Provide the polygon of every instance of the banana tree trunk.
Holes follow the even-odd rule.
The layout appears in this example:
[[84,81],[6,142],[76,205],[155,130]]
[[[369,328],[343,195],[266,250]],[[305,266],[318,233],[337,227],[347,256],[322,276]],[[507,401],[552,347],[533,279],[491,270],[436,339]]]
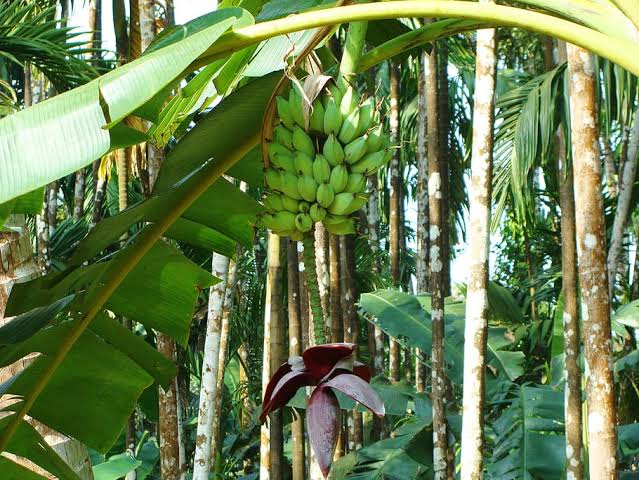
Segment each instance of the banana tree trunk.
[[444,247],[443,231],[444,223],[442,200],[444,194],[441,168],[442,166],[440,145],[441,141],[439,114],[437,55],[437,48],[433,48],[428,58],[427,83],[427,119],[428,167],[429,223],[430,250],[429,255],[431,299],[432,333],[431,373],[433,421],[433,467],[435,480],[443,480],[447,478],[448,442],[445,407],[446,382],[444,364],[444,299],[445,279],[443,251]]
[[[290,240],[287,243],[287,275],[288,297],[288,326],[289,356],[301,356],[303,351],[300,288],[299,262],[297,246],[297,242]],[[291,426],[292,438],[292,480],[304,480],[305,476],[305,454],[304,423],[303,418],[295,412]]]
[[633,127],[630,134],[627,153],[628,157],[624,164],[619,193],[617,197],[617,206],[615,214],[607,260],[609,296],[613,297],[615,278],[619,267],[619,263],[623,245],[624,234],[630,213],[633,187],[635,181],[637,166],[637,161],[639,150],[639,105],[635,110]]
[[[471,175],[469,193],[470,205],[467,254],[468,281],[467,286],[464,355],[463,411],[461,466],[461,478],[473,480],[480,480],[483,474],[486,347],[489,313],[488,292],[491,210],[493,155],[494,108],[496,65],[494,28],[477,31],[477,45],[471,167]],[[493,3],[489,0],[481,0],[485,3]]]
[[[400,149],[396,149],[389,165],[390,188],[389,197],[389,250],[391,278],[395,287],[399,288],[401,282],[400,273],[400,218],[401,198]],[[399,120],[400,80],[399,67],[394,63],[390,64],[390,107],[389,120],[391,145],[399,145]],[[390,377],[392,381],[400,381],[401,350],[399,344],[391,338],[389,355]]]
[[601,187],[601,168],[599,160],[596,101],[596,71],[593,54],[568,44],[568,60],[570,83],[571,134],[575,195],[576,232],[579,282],[581,287],[582,320],[584,351],[589,373],[586,388],[588,407],[589,471],[591,480],[605,480],[618,478],[617,454],[616,411],[612,365],[610,311],[610,301],[607,282],[604,214]]
[[206,336],[205,341],[199,402],[198,419],[193,470],[193,480],[208,480],[213,461],[211,445],[214,426],[215,404],[218,384],[217,380],[220,354],[220,341],[222,322],[222,317],[229,267],[229,258],[214,252],[211,267],[212,275],[222,280],[210,288],[209,296]]

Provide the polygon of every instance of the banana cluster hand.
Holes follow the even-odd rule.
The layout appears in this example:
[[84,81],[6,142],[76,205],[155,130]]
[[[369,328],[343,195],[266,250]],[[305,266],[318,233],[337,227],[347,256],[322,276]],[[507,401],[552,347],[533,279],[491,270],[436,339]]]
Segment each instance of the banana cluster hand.
[[291,88],[289,98],[277,97],[278,124],[273,131],[273,137],[268,146],[269,167],[265,172],[265,180],[268,192],[263,201],[268,212],[262,217],[264,225],[280,236],[289,236],[295,240],[301,240],[304,233],[311,230],[315,222],[321,222],[330,233],[341,234],[355,233],[354,214],[367,203],[366,177],[375,173],[391,159],[392,153],[388,135],[384,130],[372,97],[362,100],[353,87],[346,84],[341,88],[332,82],[313,102],[310,113],[306,121],[303,106],[304,96],[298,87]]

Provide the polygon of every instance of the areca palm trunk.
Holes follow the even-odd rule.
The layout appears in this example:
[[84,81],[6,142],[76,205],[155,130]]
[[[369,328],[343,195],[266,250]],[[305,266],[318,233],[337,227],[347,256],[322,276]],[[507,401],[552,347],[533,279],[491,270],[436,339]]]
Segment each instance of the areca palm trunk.
[[[489,312],[488,295],[488,261],[490,246],[491,202],[493,158],[494,104],[496,68],[495,43],[495,29],[486,29],[477,31],[477,45],[474,107],[470,189],[469,193],[470,205],[468,239],[468,275],[465,324],[462,443],[461,464],[461,479],[480,480],[483,474],[486,347]],[[491,0],[482,0],[487,3]]]
[[[288,297],[288,326],[289,356],[301,356],[303,351],[302,340],[302,330],[300,288],[299,261],[297,247],[297,242],[290,240],[287,243],[287,275]],[[294,416],[291,427],[293,447],[292,448],[292,480],[304,480],[305,476],[305,451],[304,428],[303,418],[299,415],[294,414]]]
[[448,442],[445,407],[446,380],[444,366],[444,309],[445,279],[443,251],[444,245],[443,233],[444,223],[442,195],[444,194],[441,168],[442,164],[440,147],[441,139],[439,117],[438,75],[437,64],[437,48],[434,47],[429,55],[427,75],[427,124],[428,170],[429,220],[429,236],[430,246],[429,259],[431,299],[432,333],[431,374],[433,421],[433,441],[434,447],[433,458],[434,480],[442,480],[447,478]]
[[[398,289],[401,283],[400,272],[400,258],[401,246],[400,229],[401,217],[400,213],[401,203],[400,149],[396,149],[389,166],[390,187],[389,202],[389,251],[391,276],[394,286]],[[391,144],[397,145],[399,141],[399,116],[400,82],[399,68],[396,63],[391,63],[390,70],[390,113],[389,117]],[[390,375],[391,380],[400,381],[400,373],[401,351],[399,343],[391,338],[389,355]]]
[[330,299],[330,321],[327,317],[327,327],[330,328],[331,335],[330,342],[344,342],[344,321],[342,317],[342,309],[340,277],[340,236],[329,233],[329,245]]
[[330,270],[329,266],[330,262],[329,251],[330,247],[329,240],[329,234],[321,223],[317,223],[314,231],[315,242],[317,279],[322,311],[324,316],[330,324],[331,309],[330,304]]
[[596,108],[596,70],[593,55],[578,47],[568,44],[568,61],[570,82],[571,136],[575,194],[576,232],[579,282],[581,287],[582,320],[584,351],[589,373],[586,388],[588,406],[589,472],[590,480],[605,480],[618,478],[617,454],[616,411],[612,365],[610,311],[610,300],[607,281],[604,214],[601,187],[601,170],[598,145],[598,122]]

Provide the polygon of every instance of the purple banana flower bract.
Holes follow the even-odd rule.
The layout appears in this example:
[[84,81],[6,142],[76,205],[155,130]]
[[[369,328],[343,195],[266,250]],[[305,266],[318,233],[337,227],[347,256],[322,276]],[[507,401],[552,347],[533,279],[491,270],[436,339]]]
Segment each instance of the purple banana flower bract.
[[329,474],[340,426],[340,409],[335,390],[343,393],[364,406],[377,416],[383,417],[385,413],[384,406],[378,394],[369,385],[371,375],[369,367],[357,361],[352,357],[357,345],[348,343],[334,343],[314,346],[306,350],[301,357],[292,357],[276,371],[266,388],[260,421],[264,421],[269,413],[284,406],[292,399],[299,388],[310,386],[316,386],[308,401],[307,418],[309,438],[321,470],[325,477]]

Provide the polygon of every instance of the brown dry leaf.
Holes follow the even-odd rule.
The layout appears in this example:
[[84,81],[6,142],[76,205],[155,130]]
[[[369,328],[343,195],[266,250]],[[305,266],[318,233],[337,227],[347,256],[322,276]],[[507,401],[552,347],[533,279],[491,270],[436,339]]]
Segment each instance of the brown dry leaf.
[[303,87],[303,116],[305,125],[305,129],[308,129],[310,121],[310,117],[312,108],[312,104],[321,93],[322,90],[328,81],[332,80],[332,77],[320,74],[314,74],[306,77]]

